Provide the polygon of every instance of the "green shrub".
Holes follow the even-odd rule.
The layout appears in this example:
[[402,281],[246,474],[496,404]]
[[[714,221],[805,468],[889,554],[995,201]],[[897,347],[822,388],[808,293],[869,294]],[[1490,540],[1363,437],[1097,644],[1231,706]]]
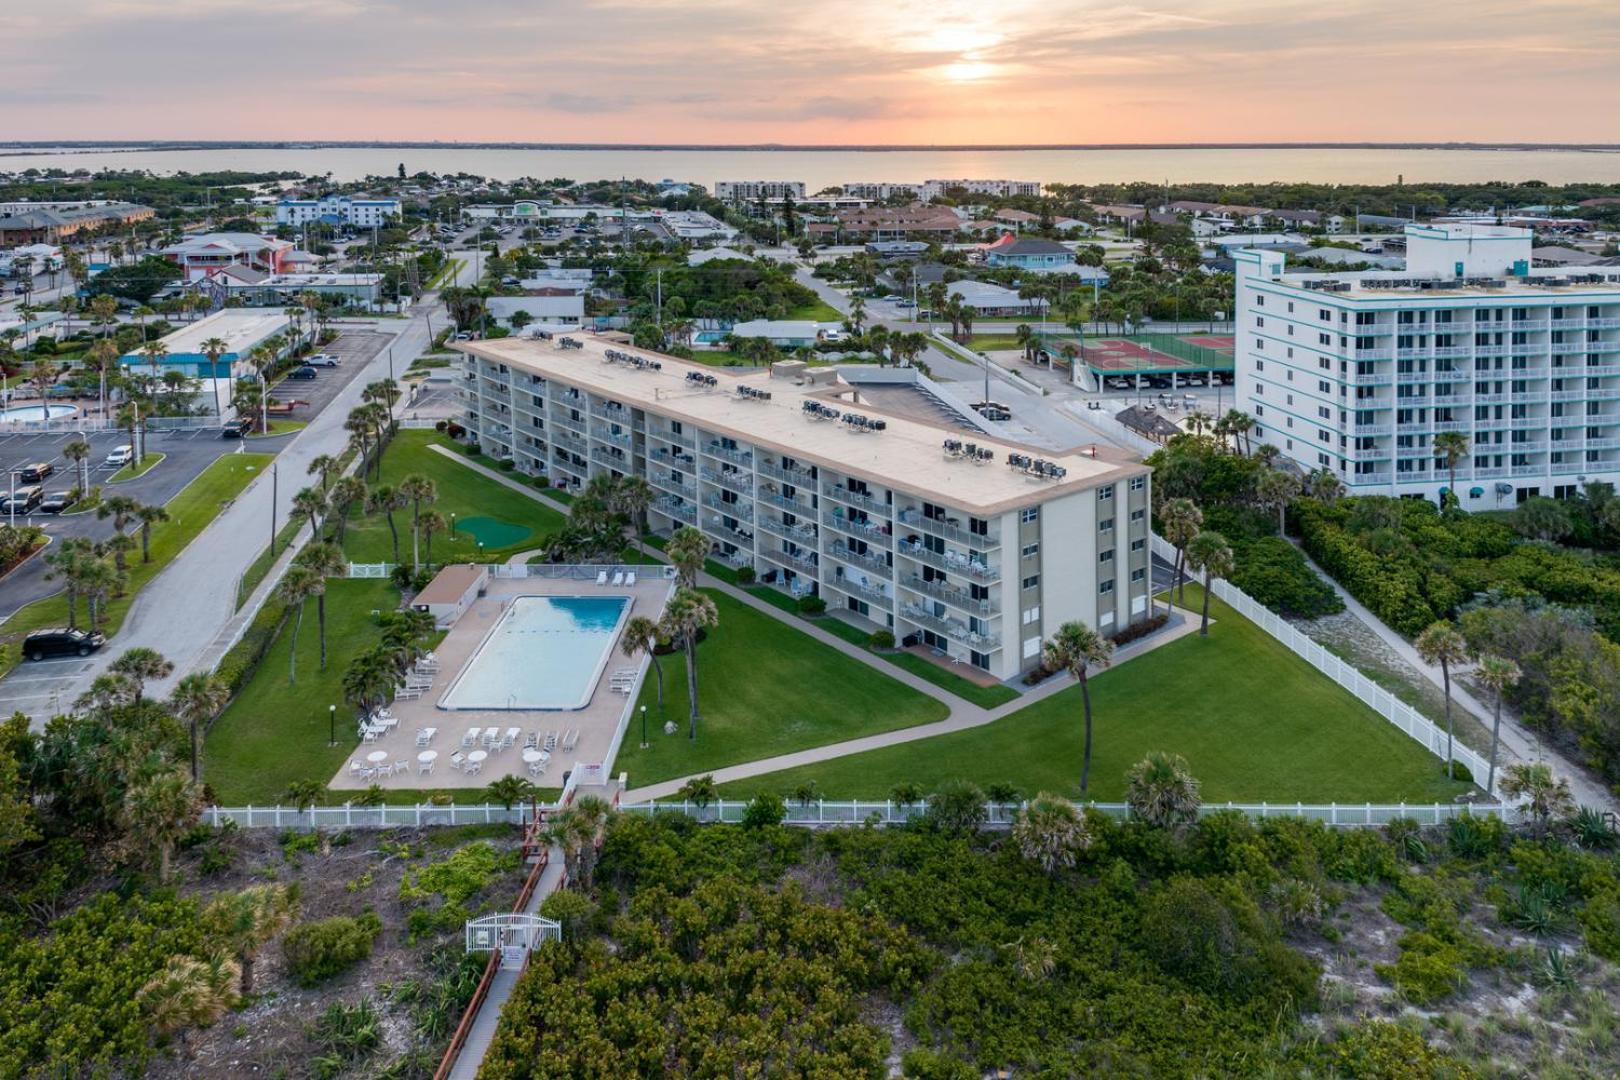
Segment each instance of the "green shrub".
[[251,679],[278,636],[286,614],[285,606],[272,598],[264,603],[237,643],[223,656],[214,673],[233,695],[241,690]]
[[902,1056],[902,1075],[908,1080],[977,1080],[982,1073],[968,1063],[935,1051],[914,1047]]
[[823,614],[826,610],[827,606],[826,600],[822,597],[814,595],[806,595],[799,598],[797,602],[798,611],[802,614],[811,616]]
[[309,988],[337,975],[370,956],[374,940],[381,931],[381,922],[373,912],[367,911],[357,918],[339,916],[295,926],[284,936],[282,948],[291,974],[302,987]]
[[[1467,783],[1473,782],[1474,778],[1472,772],[1462,761],[1452,760],[1450,774],[1455,780]],[[1439,767],[1442,773],[1447,773],[1446,763],[1442,762]]]
[[894,634],[887,630],[879,630],[872,633],[868,640],[868,645],[874,649],[893,649],[896,643]]
[[757,577],[756,572],[752,566],[745,566],[735,569],[735,579],[737,584],[742,585],[750,585],[754,583]]
[[1620,891],[1602,893],[1588,899],[1579,914],[1578,919],[1587,946],[1592,952],[1613,962],[1620,963]]
[[551,893],[540,905],[539,912],[542,916],[560,923],[564,940],[572,940],[578,937],[591,922],[595,912],[596,905],[584,894],[571,890],[562,890]]
[[741,823],[745,828],[756,829],[780,824],[786,816],[786,805],[780,796],[765,791],[753,796],[745,808]]
[[1281,537],[1269,536],[1238,546],[1232,583],[1256,601],[1277,613],[1305,618],[1314,618],[1344,611],[1343,602],[1333,588],[1312,569],[1298,549]]
[[1426,932],[1418,931],[1403,936],[1400,941],[1401,955],[1393,965],[1376,965],[1375,970],[1391,984],[1408,1001],[1418,1004],[1434,1002],[1462,989],[1467,983],[1467,966],[1462,950]]

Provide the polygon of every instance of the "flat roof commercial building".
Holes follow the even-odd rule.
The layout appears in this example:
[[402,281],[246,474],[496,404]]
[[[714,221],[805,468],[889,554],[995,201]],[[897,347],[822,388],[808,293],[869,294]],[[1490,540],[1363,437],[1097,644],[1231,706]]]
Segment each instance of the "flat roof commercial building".
[[[232,378],[251,372],[251,367],[245,359],[249,353],[275,335],[287,333],[292,325],[283,312],[264,309],[226,309],[186,324],[159,339],[167,352],[159,367],[171,370],[178,369],[195,378]],[[150,367],[151,360],[138,350],[124,355],[119,361],[126,367]],[[217,338],[223,343],[217,362],[208,356],[206,343]]]
[[1006,680],[1039,663],[1041,645],[1064,621],[1081,620],[1109,634],[1148,616],[1149,468],[1090,446],[1053,454],[884,412],[836,373],[789,361],[746,376],[585,337],[579,344],[509,339],[465,343],[462,391],[468,427],[488,453],[513,460],[516,469],[572,488],[601,473],[644,476],[657,493],[648,515],[657,532],[693,525],[710,539],[715,557],[793,594],[820,594],[833,610]]
[[1285,274],[1286,255],[1261,249],[1236,252],[1236,386],[1240,405],[1257,419],[1256,439],[1273,444],[1305,469],[1328,468],[1355,493],[1437,497],[1449,483],[1447,469],[1435,459],[1434,437],[1443,432],[1461,432],[1469,441],[1469,454],[1456,471],[1457,495],[1465,507],[1488,509],[1541,495],[1568,495],[1590,480],[1620,481],[1620,267],[1533,268],[1529,230],[1469,225],[1407,225],[1405,269],[1340,273]]

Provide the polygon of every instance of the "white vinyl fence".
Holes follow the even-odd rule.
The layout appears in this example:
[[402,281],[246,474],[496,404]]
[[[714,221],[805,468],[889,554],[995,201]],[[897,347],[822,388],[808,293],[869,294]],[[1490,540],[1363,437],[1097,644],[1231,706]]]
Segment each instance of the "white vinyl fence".
[[[1412,804],[1375,804],[1231,803],[1202,805],[1201,818],[1222,811],[1239,811],[1254,819],[1298,818],[1340,827],[1378,827],[1397,819],[1410,819],[1424,825],[1437,825],[1457,817],[1500,817],[1511,823],[1520,819],[1516,809],[1509,806],[1461,803]],[[927,800],[905,805],[892,802],[817,800],[807,804],[788,802],[784,824],[798,825],[900,824],[927,815]],[[708,821],[735,823],[742,821],[748,802],[719,800],[702,807],[688,801],[667,800],[619,805],[620,812],[649,815],[680,814]],[[987,828],[1010,826],[1022,807],[1021,803],[987,803]],[[1075,802],[1077,808],[1091,808],[1122,820],[1131,817],[1127,803]]]
[[[1401,731],[1424,746],[1443,763],[1446,755],[1446,733],[1443,727],[1434,723],[1355,668],[1226,581],[1218,580],[1213,583],[1213,594],[1351,693]],[[1483,787],[1489,772],[1488,758],[1456,740],[1453,745],[1452,757],[1467,767],[1478,785]],[[1152,538],[1154,555],[1173,563],[1176,556],[1174,547],[1155,533]]]
[[360,564],[351,562],[348,566],[347,576],[352,579],[380,579],[389,578],[395,564],[387,563]]
[[316,806],[300,809],[285,806],[207,807],[199,820],[214,827],[233,821],[240,828],[273,828],[295,830],[330,829],[371,829],[499,823],[521,824],[530,820],[532,813],[530,803],[516,803],[509,809],[500,804],[446,805],[426,804],[383,806]]

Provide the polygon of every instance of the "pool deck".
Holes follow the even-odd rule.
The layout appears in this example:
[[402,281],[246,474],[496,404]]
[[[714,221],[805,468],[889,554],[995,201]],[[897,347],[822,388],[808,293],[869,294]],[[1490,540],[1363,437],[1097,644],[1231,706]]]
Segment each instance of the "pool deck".
[[[409,762],[409,773],[371,781],[350,775],[347,761],[327,786],[336,791],[363,790],[374,782],[388,790],[481,788],[506,775],[529,776],[521,757],[522,737],[511,750],[491,752],[478,773],[470,775],[450,767],[450,755],[461,747],[462,736],[470,727],[519,727],[523,734],[557,732],[559,743],[567,730],[578,729],[579,737],[573,751],[555,750],[544,774],[533,782],[542,787],[561,787],[564,773],[583,763],[612,766],[607,757],[618,728],[636,694],[614,693],[608,685],[613,672],[633,668],[642,678],[649,667],[645,654],[625,658],[616,637],[608,660],[585,708],[577,710],[444,710],[437,705],[513,598],[527,596],[628,596],[632,601],[629,614],[659,618],[676,584],[662,576],[660,567],[646,567],[634,586],[597,586],[594,579],[552,578],[490,578],[486,595],[477,599],[459,618],[434,652],[440,668],[431,687],[420,699],[396,701],[390,709],[400,722],[392,732],[374,742],[359,744],[347,760],[365,763],[368,754],[383,750],[389,762]],[[439,753],[430,773],[422,774],[418,761],[417,731],[429,726],[439,729],[427,747]]]

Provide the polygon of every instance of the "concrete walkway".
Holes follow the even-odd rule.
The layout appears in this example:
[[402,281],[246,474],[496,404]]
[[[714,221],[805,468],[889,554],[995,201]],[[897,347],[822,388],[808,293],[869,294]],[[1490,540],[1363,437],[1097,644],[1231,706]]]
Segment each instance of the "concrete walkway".
[[[1530,762],[1545,761],[1568,779],[1578,805],[1620,812],[1620,803],[1600,782],[1594,781],[1583,767],[1571,761],[1527,728],[1508,709],[1504,708],[1500,735],[1501,747],[1498,764],[1498,778],[1504,765],[1519,761]],[[1437,688],[1444,690],[1444,677],[1438,665],[1427,664],[1413,645],[1386,625],[1316,564],[1295,541],[1304,559],[1342,599],[1348,611],[1365,625],[1405,662],[1420,672]],[[1493,724],[1493,709],[1476,698],[1460,684],[1455,671],[1451,681],[1453,704],[1471,714],[1489,731]],[[1490,752],[1488,744],[1475,748],[1485,755]],[[1485,777],[1475,777],[1483,787]]]
[[[1076,684],[1074,677],[1063,674],[1049,679],[1035,689],[991,710],[961,699],[917,675],[888,664],[872,654],[801,619],[794,618],[749,593],[705,575],[699,579],[702,586],[717,589],[759,611],[790,623],[819,641],[947,705],[951,711],[944,720],[830,744],[713,770],[709,774],[720,784],[979,727],[1005,718]],[[1113,667],[1197,631],[1197,620],[1189,615],[1138,641],[1117,649]],[[624,792],[624,802],[638,802],[673,796],[693,776],[686,776]]]

